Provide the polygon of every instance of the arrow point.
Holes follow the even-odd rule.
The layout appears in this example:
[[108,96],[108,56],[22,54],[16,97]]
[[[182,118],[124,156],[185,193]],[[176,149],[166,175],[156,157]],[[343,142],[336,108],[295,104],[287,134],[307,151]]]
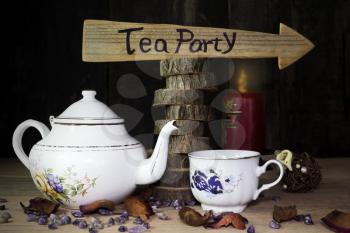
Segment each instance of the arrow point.
[[314,44],[302,35],[297,32],[289,27],[282,23],[280,23],[280,36],[294,36],[295,40],[299,43],[294,46],[281,51],[280,55],[278,55],[278,63],[279,69],[283,69],[292,64],[296,61],[302,57],[314,48]]

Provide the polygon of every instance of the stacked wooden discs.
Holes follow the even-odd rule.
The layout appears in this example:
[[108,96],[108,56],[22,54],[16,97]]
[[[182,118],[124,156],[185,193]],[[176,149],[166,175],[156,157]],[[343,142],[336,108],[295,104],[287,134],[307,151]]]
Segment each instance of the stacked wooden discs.
[[209,149],[209,137],[205,137],[205,132],[206,122],[211,120],[213,117],[212,109],[207,105],[204,91],[215,89],[214,74],[202,71],[205,59],[196,59],[183,58],[179,59],[174,59],[164,60],[160,62],[160,75],[166,79],[166,88],[155,91],[153,106],[165,106],[165,119],[156,120],[154,133],[158,134],[164,125],[171,120],[176,120],[176,126],[179,128],[171,136],[169,144],[169,152],[167,166],[165,173],[159,182],[153,188],[153,194],[160,200],[174,200],[193,201],[194,199],[190,190],[189,165],[188,153],[193,151]]

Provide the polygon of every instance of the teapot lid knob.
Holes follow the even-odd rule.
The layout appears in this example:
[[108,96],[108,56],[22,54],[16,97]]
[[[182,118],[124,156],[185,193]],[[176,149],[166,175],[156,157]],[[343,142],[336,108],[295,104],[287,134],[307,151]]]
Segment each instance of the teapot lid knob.
[[84,100],[97,100],[95,99],[96,91],[94,90],[84,90],[82,91],[83,99]]

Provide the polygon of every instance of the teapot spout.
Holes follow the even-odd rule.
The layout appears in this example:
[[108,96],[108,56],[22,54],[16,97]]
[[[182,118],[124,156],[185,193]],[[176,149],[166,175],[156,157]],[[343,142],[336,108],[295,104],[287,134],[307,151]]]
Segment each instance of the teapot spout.
[[141,185],[149,184],[153,183],[157,181],[161,178],[165,171],[167,162],[168,152],[169,139],[172,132],[178,128],[174,125],[175,119],[165,124],[162,129],[160,133],[151,157],[140,162],[139,167],[138,165],[136,180],[136,184]]

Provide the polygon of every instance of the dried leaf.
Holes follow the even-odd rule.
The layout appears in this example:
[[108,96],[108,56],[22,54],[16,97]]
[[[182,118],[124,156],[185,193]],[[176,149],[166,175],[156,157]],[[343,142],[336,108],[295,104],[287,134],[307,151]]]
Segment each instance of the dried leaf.
[[216,229],[221,227],[224,226],[232,225],[233,227],[238,229],[243,230],[245,229],[245,218],[239,214],[231,212],[227,212],[229,213],[224,213],[221,218],[217,222],[210,225],[208,226]]
[[106,209],[110,211],[113,211],[115,208],[115,203],[109,200],[97,200],[99,201],[95,201],[89,204],[84,205],[80,205],[79,208],[82,213],[87,214],[93,213],[99,210],[100,209]]
[[297,210],[295,205],[293,206],[279,206],[275,205],[274,207],[273,214],[273,219],[278,222],[281,222],[290,220],[294,218],[297,214]]
[[32,213],[38,215],[49,215],[52,213],[56,212],[59,206],[59,204],[58,204],[46,199],[38,197],[34,198],[29,200],[29,206],[26,207],[21,201],[20,204],[26,214]]
[[147,201],[141,196],[129,196],[124,202],[124,206],[127,211],[128,211],[129,215],[136,217],[139,217],[143,219],[146,217],[146,218],[150,218],[148,217],[154,214],[154,213],[151,207]]
[[193,209],[188,207],[183,207],[179,212],[180,219],[186,224],[192,226],[199,226],[204,225],[212,214],[212,212],[211,211],[204,214],[203,216],[199,213]]
[[326,225],[330,228],[339,233],[350,233],[350,213],[347,213],[336,210],[333,211],[321,219],[324,223]]

